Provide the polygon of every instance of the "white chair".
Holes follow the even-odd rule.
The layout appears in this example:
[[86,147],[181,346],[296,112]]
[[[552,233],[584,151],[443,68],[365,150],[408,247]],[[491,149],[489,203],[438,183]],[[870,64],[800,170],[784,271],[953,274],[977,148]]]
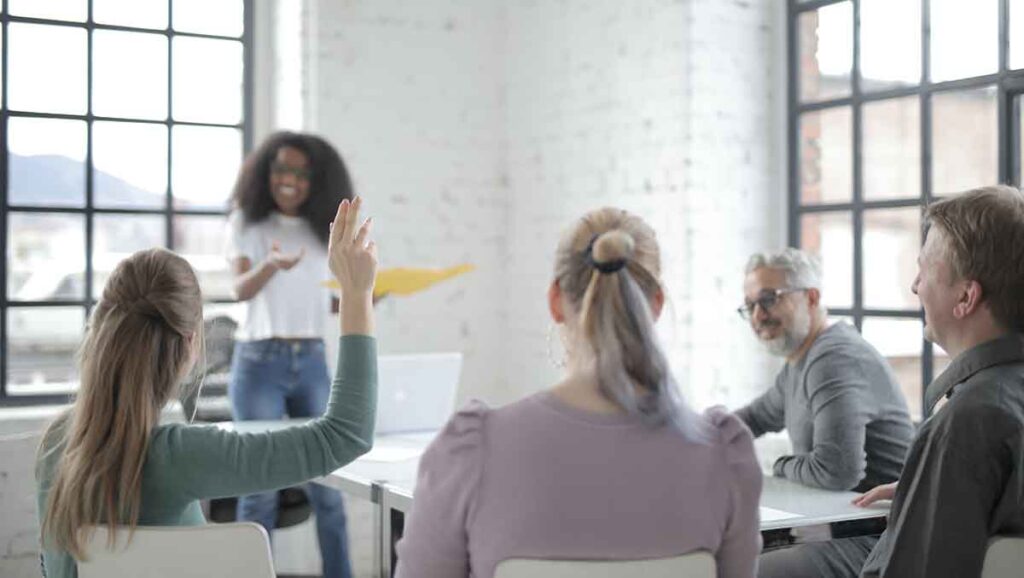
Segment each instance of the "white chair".
[[85,549],[87,560],[78,563],[78,578],[271,578],[275,577],[267,533],[262,526],[250,522],[181,527],[137,527],[129,541],[127,528],[119,530],[114,548],[109,547],[106,527],[96,527],[87,535]]
[[676,557],[655,559],[620,561],[588,561],[521,559],[508,559],[499,563],[493,578],[634,578],[640,576],[647,578],[716,578],[716,565],[712,555],[704,551],[699,551]]
[[981,578],[1019,578],[1024,567],[1024,537],[996,536],[990,539],[984,562]]

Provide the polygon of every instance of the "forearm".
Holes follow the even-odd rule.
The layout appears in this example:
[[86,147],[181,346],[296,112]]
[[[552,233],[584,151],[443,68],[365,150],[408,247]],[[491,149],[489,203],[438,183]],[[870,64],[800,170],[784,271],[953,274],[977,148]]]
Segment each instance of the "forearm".
[[829,459],[816,455],[812,452],[807,454],[784,456],[778,459],[773,466],[773,474],[805,485],[830,490],[853,490],[864,476],[864,468],[852,468],[843,463],[842,457]]
[[236,276],[235,280],[234,289],[237,300],[242,301],[246,301],[252,298],[261,291],[276,273],[278,268],[268,261],[263,261],[258,264],[247,271]]
[[368,292],[361,295],[344,295],[341,301],[340,314],[340,327],[341,335],[365,335],[372,336],[375,330],[372,293]]
[[376,341],[370,336],[354,335],[342,337],[339,343],[338,365],[325,415],[308,423],[265,433],[238,434],[211,427],[173,426],[164,429],[155,441],[157,461],[165,461],[165,465],[192,498],[205,498],[244,494],[280,488],[328,474],[371,449],[375,422],[377,387]]
[[740,409],[735,412],[736,416],[748,427],[755,438],[762,436],[766,433],[780,431],[785,426],[780,412],[774,410],[762,399],[758,399],[749,405]]
[[811,451],[780,458],[773,467],[773,474],[807,485],[832,490],[852,490],[866,476],[867,460],[865,445],[867,419],[853,401],[853,396],[842,396],[818,411],[813,424],[814,431]]

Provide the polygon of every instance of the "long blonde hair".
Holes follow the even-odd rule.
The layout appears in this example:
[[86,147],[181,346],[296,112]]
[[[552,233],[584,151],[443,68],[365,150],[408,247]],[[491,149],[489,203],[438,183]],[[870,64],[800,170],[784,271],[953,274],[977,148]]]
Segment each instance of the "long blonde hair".
[[660,251],[654,231],[640,218],[623,210],[607,207],[585,214],[562,239],[556,255],[555,278],[563,295],[578,316],[575,331],[571,332],[576,342],[572,345],[577,354],[589,355],[596,371],[600,390],[607,398],[651,425],[675,424],[693,440],[705,439],[704,424],[683,401],[655,331],[651,303],[662,290],[660,279]]
[[82,382],[73,406],[45,432],[43,448],[50,446],[51,436],[62,436],[53,447],[64,446],[55,470],[42,526],[44,544],[67,552],[79,560],[83,556],[81,529],[86,525],[106,524],[113,535],[119,525],[136,528],[140,512],[142,476],[152,429],[157,425],[163,406],[178,393],[178,386],[194,363],[196,345],[202,341],[202,299],[195,273],[183,258],[162,248],[139,251],[123,261],[115,268],[92,314],[78,355]]

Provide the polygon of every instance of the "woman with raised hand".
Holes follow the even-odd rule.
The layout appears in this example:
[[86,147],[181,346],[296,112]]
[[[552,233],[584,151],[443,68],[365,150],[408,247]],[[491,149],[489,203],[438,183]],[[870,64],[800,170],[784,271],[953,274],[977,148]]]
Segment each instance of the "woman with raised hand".
[[651,228],[639,218],[619,209],[605,208],[584,215],[564,237],[555,254],[555,270],[548,296],[551,318],[563,328],[568,357],[565,377],[551,388],[497,410],[476,402],[454,416],[420,461],[414,503],[398,550],[398,577],[492,577],[499,562],[513,558],[591,560],[666,558],[701,550],[714,554],[719,577],[752,578],[760,545],[758,506],[762,477],[753,450],[751,433],[738,418],[717,408],[699,416],[681,401],[654,328],[664,302],[658,243]]
[[113,532],[128,531],[138,526],[186,526],[206,523],[198,500],[281,488],[328,474],[368,451],[372,444],[376,399],[376,362],[372,294],[377,265],[376,246],[369,239],[370,222],[357,223],[361,200],[340,204],[329,232],[328,266],[342,287],[338,365],[325,414],[307,424],[260,434],[227,432],[214,427],[158,423],[162,408],[178,396],[177,387],[195,366],[202,349],[202,298],[195,273],[184,259],[165,249],[142,250],[121,262],[112,274],[92,314],[79,355],[81,383],[74,405],[45,432],[37,464],[38,500],[45,575],[51,578],[75,577],[77,560],[82,558],[85,526],[105,525]]

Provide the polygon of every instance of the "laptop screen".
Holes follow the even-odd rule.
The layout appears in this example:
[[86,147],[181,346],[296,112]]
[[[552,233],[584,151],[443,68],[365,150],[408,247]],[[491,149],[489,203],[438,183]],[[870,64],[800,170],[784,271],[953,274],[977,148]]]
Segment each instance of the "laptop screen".
[[377,435],[411,432],[433,431],[441,428],[453,413],[455,400],[462,364],[462,353],[449,353],[410,354],[402,355],[381,355],[378,359],[378,399],[376,431]]

